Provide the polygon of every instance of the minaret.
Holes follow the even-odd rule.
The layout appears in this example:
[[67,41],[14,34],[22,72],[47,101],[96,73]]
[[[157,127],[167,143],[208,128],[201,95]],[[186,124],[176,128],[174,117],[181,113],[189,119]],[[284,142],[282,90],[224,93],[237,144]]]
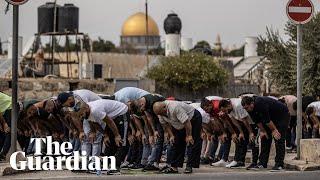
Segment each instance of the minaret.
[[222,58],[223,56],[223,50],[222,46],[221,39],[220,35],[218,34],[216,38],[216,40],[214,44],[214,49],[219,52],[220,52]]
[[172,13],[168,15],[164,22],[164,29],[166,33],[165,40],[165,55],[168,56],[173,56],[180,55],[180,50],[181,30],[182,26],[180,18],[177,15],[177,14]]

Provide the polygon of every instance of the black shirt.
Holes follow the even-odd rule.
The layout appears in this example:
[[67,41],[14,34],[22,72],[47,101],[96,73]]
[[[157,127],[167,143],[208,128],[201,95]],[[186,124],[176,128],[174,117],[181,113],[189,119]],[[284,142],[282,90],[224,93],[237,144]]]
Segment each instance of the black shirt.
[[256,124],[261,123],[270,123],[270,119],[271,120],[275,123],[277,123],[282,120],[282,117],[286,117],[290,115],[288,109],[285,104],[282,103],[272,98],[268,97],[254,97],[254,109],[250,114],[250,115]]
[[[157,119],[157,115],[154,113],[153,109],[153,105],[157,102],[165,101],[166,99],[163,97],[158,95],[148,94],[144,96],[141,97],[144,97],[146,101],[145,106],[145,111],[147,111],[152,117]],[[145,114],[143,113],[139,113],[137,109],[135,108],[132,109],[133,114],[138,115],[136,116],[141,116]]]
[[302,112],[305,112],[307,107],[308,107],[309,103],[310,105],[311,103],[316,101],[316,98],[312,96],[306,96],[302,97]]
[[153,105],[157,102],[165,101],[166,99],[164,97],[156,95],[150,94],[146,94],[148,95],[142,96],[144,97],[146,101],[145,106],[145,111],[146,111],[151,114],[154,114],[153,107]]

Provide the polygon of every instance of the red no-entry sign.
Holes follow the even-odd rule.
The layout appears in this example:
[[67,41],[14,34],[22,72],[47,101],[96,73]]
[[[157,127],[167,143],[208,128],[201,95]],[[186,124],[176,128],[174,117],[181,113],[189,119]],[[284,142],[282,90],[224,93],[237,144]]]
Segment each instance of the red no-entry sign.
[[308,22],[309,22],[312,17],[314,10],[314,8],[312,2],[309,0],[290,0],[287,5],[287,14],[289,18],[293,23],[298,24],[304,24]]
[[21,5],[27,2],[29,0],[6,0],[7,2],[13,5]]

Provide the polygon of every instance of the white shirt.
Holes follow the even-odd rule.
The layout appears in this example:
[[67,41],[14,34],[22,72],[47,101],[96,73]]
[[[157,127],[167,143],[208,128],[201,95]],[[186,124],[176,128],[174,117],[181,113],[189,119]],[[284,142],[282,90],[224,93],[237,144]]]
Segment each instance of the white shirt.
[[174,127],[175,129],[180,130],[184,128],[184,124],[182,124],[188,120],[191,120],[194,114],[195,109],[191,106],[185,103],[177,101],[165,101],[164,103],[166,104],[167,110],[167,117],[163,116],[158,116],[159,118],[159,122],[163,124],[168,123]]
[[204,111],[200,106],[199,108],[196,109],[200,112],[200,113],[202,117],[202,123],[208,124],[209,123],[211,119],[209,114]]
[[207,96],[206,99],[211,100],[209,101],[216,100],[221,100],[224,98],[217,96]]
[[137,99],[139,99],[143,96],[149,94],[151,94],[150,93],[144,90],[138,88],[132,87],[125,87],[118,91],[114,94],[115,98],[115,100],[126,104],[130,101]]
[[190,105],[196,109],[200,108],[201,103],[190,103],[192,104],[188,104]]
[[98,95],[91,91],[84,89],[79,90],[72,91],[74,94],[75,100],[76,98],[76,103],[74,104],[77,104],[79,102],[83,102],[87,103],[93,101],[101,99],[102,98],[98,96]]
[[317,102],[313,102],[307,106],[309,107],[313,107],[315,112],[316,117],[317,116],[320,116],[320,101],[315,101]]
[[244,107],[242,106],[241,102],[241,99],[239,98],[232,98],[230,99],[232,106],[233,109],[229,114],[237,120],[242,121],[242,119],[248,117],[250,121],[249,122],[250,124],[254,124],[250,116],[246,110],[242,108]]
[[88,102],[88,104],[90,108],[90,114],[88,120],[90,121],[97,122],[100,124],[102,123],[104,118],[107,116],[111,119],[115,119],[117,117],[125,114],[128,110],[128,108],[126,104],[116,101],[112,100],[100,99],[101,100],[91,101],[93,102]]

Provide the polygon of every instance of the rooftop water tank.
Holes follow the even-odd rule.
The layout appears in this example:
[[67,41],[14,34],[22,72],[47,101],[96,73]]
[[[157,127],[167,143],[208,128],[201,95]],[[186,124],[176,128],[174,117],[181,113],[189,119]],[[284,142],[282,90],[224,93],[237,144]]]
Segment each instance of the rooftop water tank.
[[[38,8],[38,33],[44,33],[53,32],[57,30],[58,18],[56,18],[56,26],[54,29],[54,19],[55,3],[49,2],[47,2],[47,3],[39,7]],[[56,6],[56,14],[58,14],[59,10],[61,6],[57,5]],[[59,16],[55,16],[57,17]]]
[[177,14],[172,13],[168,15],[164,22],[164,29],[167,35],[168,34],[180,34],[182,28],[182,24],[180,19]]
[[75,4],[65,4],[64,6],[59,9],[58,17],[59,21],[58,26],[58,32],[78,32],[79,26],[79,8],[75,6],[73,5]]

